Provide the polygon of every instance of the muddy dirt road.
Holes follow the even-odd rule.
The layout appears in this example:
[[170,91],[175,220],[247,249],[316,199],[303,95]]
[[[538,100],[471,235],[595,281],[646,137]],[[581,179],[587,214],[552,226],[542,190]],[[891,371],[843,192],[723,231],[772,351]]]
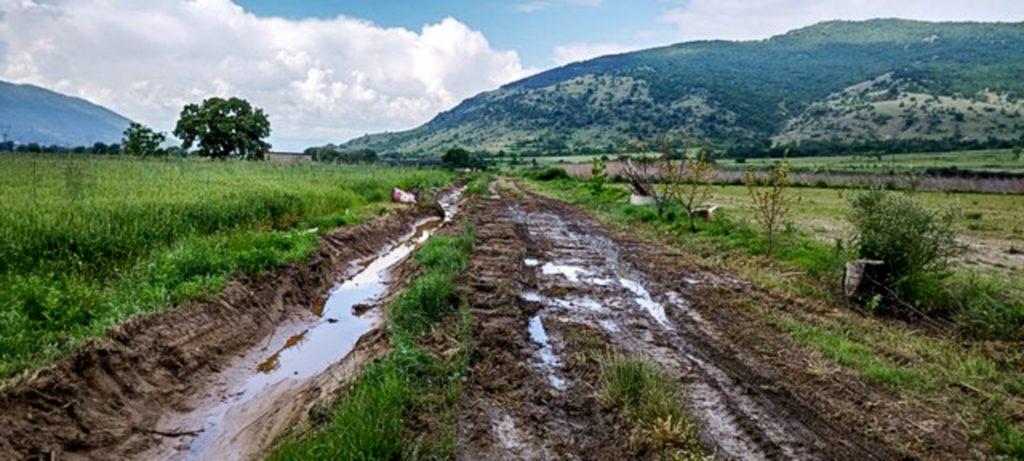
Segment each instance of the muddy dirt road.
[[479,238],[468,282],[470,300],[478,325],[474,347],[478,353],[460,410],[460,459],[629,459],[628,431],[595,400],[594,375],[580,365],[575,344],[582,331],[607,343],[612,350],[649,356],[676,375],[687,394],[690,411],[700,422],[702,438],[716,457],[726,459],[902,459],[925,453],[950,460],[965,455],[955,441],[942,441],[942,435],[909,434],[896,406],[885,405],[896,399],[879,391],[862,389],[857,382],[822,387],[805,371],[806,354],[738,313],[737,302],[774,302],[743,281],[697,269],[685,257],[658,246],[614,235],[570,205],[519,192],[512,183],[497,188],[470,214]]
[[475,320],[469,376],[456,408],[458,459],[591,460],[632,459],[638,455],[623,420],[598,398],[599,365],[591,352],[638,354],[652,358],[675,377],[709,451],[718,459],[979,459],[953,422],[852,376],[813,372],[818,359],[747,313],[751,304],[782,310],[803,309],[732,276],[703,269],[691,257],[608,230],[574,206],[525,193],[504,179],[491,185],[491,195],[456,207],[455,193],[439,207],[410,208],[325,237],[321,250],[309,260],[259,277],[237,279],[217,302],[195,304],[129,322],[72,357],[0,388],[0,459],[257,459],[283,431],[306,420],[311,407],[334,399],[365,365],[388,350],[381,308],[400,291],[405,276],[407,255],[460,207],[478,236],[468,272],[460,280]]

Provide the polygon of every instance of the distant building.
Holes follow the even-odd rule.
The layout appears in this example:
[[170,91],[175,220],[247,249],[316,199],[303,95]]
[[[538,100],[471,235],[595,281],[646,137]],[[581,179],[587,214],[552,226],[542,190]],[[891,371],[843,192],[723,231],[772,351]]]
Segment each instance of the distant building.
[[288,164],[311,163],[313,159],[311,155],[302,153],[282,152],[270,152],[265,155],[265,160],[269,162]]

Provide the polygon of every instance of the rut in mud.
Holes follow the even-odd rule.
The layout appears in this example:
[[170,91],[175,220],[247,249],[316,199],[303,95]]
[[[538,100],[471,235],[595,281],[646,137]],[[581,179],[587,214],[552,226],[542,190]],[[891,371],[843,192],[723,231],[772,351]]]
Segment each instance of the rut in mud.
[[[728,302],[740,297],[757,302],[776,302],[743,281],[695,268],[685,262],[686,258],[658,246],[616,236],[569,205],[518,192],[503,198],[498,187],[470,215],[478,237],[467,287],[477,326],[472,374],[459,407],[460,459],[618,459],[631,458],[629,431],[597,401],[593,374],[577,366],[570,336],[583,329],[605,340],[612,350],[647,355],[675,375],[686,391],[687,406],[700,424],[702,438],[715,456],[730,459],[905,459],[923,453],[949,459],[964,455],[959,441],[942,439],[942,434],[907,434],[909,425],[889,407],[869,400],[896,400],[882,392],[857,388],[807,390],[801,360],[806,354],[772,333],[751,329],[751,321],[735,314]],[[768,359],[735,334],[791,354],[792,364]]]
[[376,307],[389,296],[395,283],[393,269],[455,211],[462,189],[446,195],[439,206],[414,207],[388,214],[356,228],[344,228],[324,238],[320,251],[310,260],[265,275],[237,279],[215,303],[199,303],[129,321],[69,358],[0,388],[0,459],[247,459],[266,449],[281,432],[303,421],[313,405],[330,398],[366,364],[387,350]]

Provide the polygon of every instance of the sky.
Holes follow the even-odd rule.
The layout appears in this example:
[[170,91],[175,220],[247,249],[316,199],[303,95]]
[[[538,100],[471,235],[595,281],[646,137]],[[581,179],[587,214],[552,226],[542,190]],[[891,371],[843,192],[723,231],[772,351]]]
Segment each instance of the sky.
[[0,80],[34,84],[98,103],[158,130],[171,131],[183,105],[214,96],[242,96],[270,115],[274,150],[296,150],[329,142],[337,143],[368,133],[414,128],[471,96],[556,66],[601,55],[701,39],[757,40],[825,20],[891,17],[941,21],[1024,21],[1024,0],[603,0],[0,0]]

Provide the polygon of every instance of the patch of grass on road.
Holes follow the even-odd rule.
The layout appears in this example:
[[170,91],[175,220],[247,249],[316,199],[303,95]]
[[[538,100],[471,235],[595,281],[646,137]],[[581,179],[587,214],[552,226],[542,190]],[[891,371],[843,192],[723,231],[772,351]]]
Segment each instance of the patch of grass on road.
[[[268,458],[274,460],[340,459],[386,460],[407,458],[422,459],[452,459],[455,453],[454,412],[468,369],[468,346],[473,324],[467,306],[454,287],[454,279],[465,271],[475,238],[471,229],[461,234],[453,236],[433,236],[415,255],[421,273],[388,310],[388,323],[394,351],[367,368],[332,407],[330,421],[306,434],[296,434],[284,439]],[[437,351],[421,343],[433,335],[455,338],[455,351]]]
[[657,459],[696,460],[711,459],[705,452],[700,442],[697,429],[684,409],[678,383],[660,366],[646,357],[616,355],[607,358],[602,368],[602,378],[601,398],[608,404],[619,409],[621,415],[632,428],[631,441],[641,453],[649,453]]

